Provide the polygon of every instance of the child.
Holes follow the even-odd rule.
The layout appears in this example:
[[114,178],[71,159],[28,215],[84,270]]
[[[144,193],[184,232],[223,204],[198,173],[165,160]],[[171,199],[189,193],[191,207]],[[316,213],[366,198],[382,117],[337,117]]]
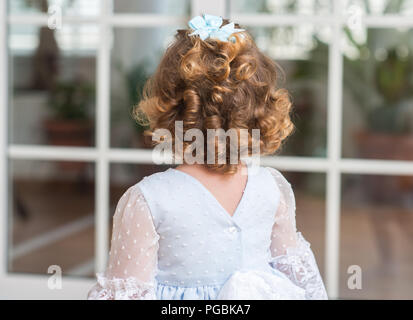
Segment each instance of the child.
[[[278,171],[272,168],[259,167],[254,174],[250,163],[238,156],[237,161],[210,161],[193,163],[192,139],[181,141],[185,160],[181,165],[147,177],[127,190],[118,203],[114,217],[109,263],[105,273],[97,275],[98,283],[89,291],[88,299],[327,299],[327,295],[309,244],[296,229],[294,196],[290,185]],[[146,117],[153,135],[158,128],[170,130],[175,151],[179,149],[174,124],[182,120],[184,134],[195,128],[206,135],[207,129],[243,129],[248,131],[248,155],[252,155],[252,129],[259,129],[260,154],[273,154],[293,129],[289,116],[291,105],[287,91],[276,87],[276,67],[274,62],[259,51],[248,33],[220,17],[206,15],[192,19],[189,24],[192,30],[178,30],[175,40],[166,51],[155,74],[145,87],[145,96],[136,109],[136,116],[140,122]],[[222,158],[222,153],[215,144],[212,151],[207,148],[211,138],[200,148],[207,151],[201,160]],[[225,160],[230,160],[229,153],[234,151],[232,143],[224,141]],[[240,142],[236,151],[240,151]]]

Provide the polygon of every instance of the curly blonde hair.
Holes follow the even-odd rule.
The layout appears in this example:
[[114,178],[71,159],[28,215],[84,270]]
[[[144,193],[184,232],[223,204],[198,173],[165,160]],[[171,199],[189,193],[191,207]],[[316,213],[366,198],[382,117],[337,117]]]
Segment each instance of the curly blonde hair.
[[[291,133],[293,126],[290,117],[291,103],[287,89],[277,88],[277,66],[275,62],[260,51],[249,34],[245,31],[232,34],[233,41],[226,42],[209,38],[202,41],[199,36],[189,36],[192,30],[178,30],[175,39],[165,52],[155,73],[146,83],[143,94],[143,98],[134,110],[134,117],[140,123],[150,127],[144,134],[151,136],[156,129],[167,129],[175,136],[175,121],[183,121],[183,135],[188,130],[194,128],[200,129],[205,135],[208,129],[247,129],[250,143],[252,129],[260,129],[260,154],[266,155],[275,153],[280,147],[283,140]],[[208,165],[205,160],[205,165],[211,170],[231,174],[236,172],[239,164],[230,164],[228,160],[224,165],[216,162]],[[226,156],[229,161],[230,142],[226,141]],[[193,141],[183,141],[183,152]],[[249,143],[247,155],[251,155],[251,147]],[[224,25],[230,22],[224,19]]]

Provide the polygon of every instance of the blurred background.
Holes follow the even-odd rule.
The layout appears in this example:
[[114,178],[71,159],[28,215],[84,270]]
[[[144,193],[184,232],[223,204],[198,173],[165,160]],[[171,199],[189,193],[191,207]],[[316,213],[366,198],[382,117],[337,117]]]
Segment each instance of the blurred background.
[[[185,28],[190,16],[204,12],[225,16],[247,28],[260,48],[281,66],[279,84],[290,90],[293,99],[296,130],[277,156],[264,159],[261,163],[279,168],[290,181],[296,194],[298,228],[311,243],[331,298],[345,299],[413,299],[413,0],[210,0],[8,0],[0,17],[1,28],[7,29],[3,51],[6,82],[1,84],[7,107],[0,116],[7,126],[7,145],[5,153],[7,172],[6,191],[3,196],[3,247],[0,298],[84,298],[96,272],[105,267],[113,211],[118,199],[125,190],[145,176],[168,168],[151,163],[150,150],[145,146],[142,133],[145,128],[135,124],[130,115],[133,105],[139,102],[144,83],[152,73],[177,28]],[[64,277],[63,289],[58,292],[47,289],[47,270],[50,265],[60,265]],[[362,274],[362,289],[349,289],[347,269],[353,265],[361,266]],[[47,27],[51,17],[62,15],[61,26],[55,29]]]

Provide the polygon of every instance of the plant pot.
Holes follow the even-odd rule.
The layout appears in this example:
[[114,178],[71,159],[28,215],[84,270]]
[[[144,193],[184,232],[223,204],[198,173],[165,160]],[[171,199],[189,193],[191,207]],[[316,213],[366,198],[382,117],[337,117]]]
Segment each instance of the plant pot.
[[[413,136],[408,134],[400,135],[401,134],[380,133],[365,131],[360,131],[355,134],[359,156],[362,158],[389,160],[400,160],[413,161]],[[368,185],[366,189],[375,200],[387,200],[392,201],[404,193],[409,192],[411,193],[413,189],[413,177],[409,176],[371,176],[367,175],[365,180]]]
[[56,119],[49,119],[44,121],[44,127],[49,144],[53,145],[70,146],[90,146],[92,141],[91,141],[93,125],[92,121],[86,120],[78,120]]
[[359,153],[362,158],[375,159],[398,160],[405,160],[409,161],[413,160],[413,136],[408,134],[403,135],[384,133],[378,133],[366,131],[360,131],[355,134],[355,140],[356,138]]
[[[56,146],[81,146],[83,147],[92,145],[93,122],[89,120],[53,119],[48,119],[43,122],[44,129],[48,143],[48,144]],[[65,170],[70,170],[79,171],[85,169],[87,163],[83,162],[65,161],[63,162],[58,162],[60,167]]]

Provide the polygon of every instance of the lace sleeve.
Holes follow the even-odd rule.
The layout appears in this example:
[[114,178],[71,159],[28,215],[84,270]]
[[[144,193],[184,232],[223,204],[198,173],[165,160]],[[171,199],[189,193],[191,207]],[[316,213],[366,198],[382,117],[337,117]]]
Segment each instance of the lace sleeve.
[[88,292],[88,300],[142,300],[155,299],[155,285],[154,280],[157,270],[157,259],[158,243],[159,237],[155,230],[151,214],[148,206],[141,192],[137,186],[133,186],[126,191],[119,201],[117,205],[113,220],[113,228],[110,253],[108,266],[105,273],[97,273],[97,284]]
[[295,198],[291,186],[281,173],[272,168],[268,168],[273,176],[281,192],[280,199],[280,203],[275,216],[275,220],[272,231],[271,252],[271,258],[270,263],[272,267],[284,273],[293,282],[298,286],[306,290],[306,299],[316,300],[319,299],[328,299],[324,285],[318,269],[317,264],[309,243],[304,238],[300,232],[297,233],[295,215]]

